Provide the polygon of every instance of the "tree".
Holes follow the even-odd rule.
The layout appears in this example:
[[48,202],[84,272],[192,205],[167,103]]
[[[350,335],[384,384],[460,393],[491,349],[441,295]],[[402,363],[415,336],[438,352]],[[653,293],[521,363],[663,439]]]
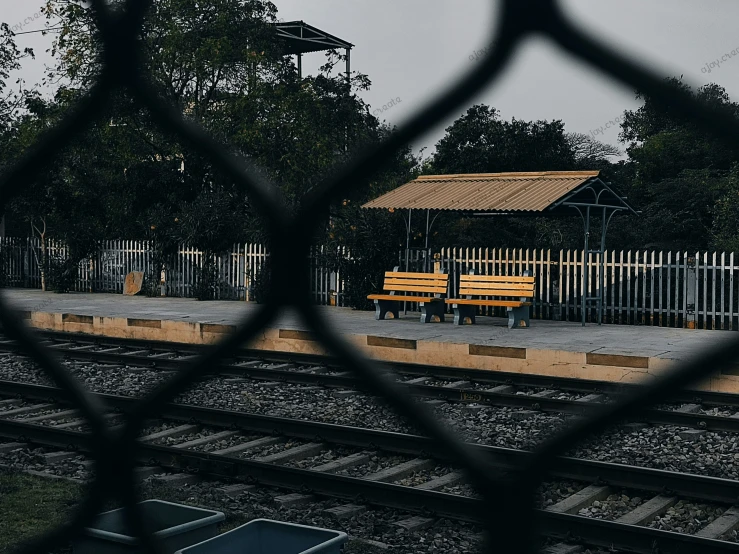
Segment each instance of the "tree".
[[[626,145],[629,158],[639,164],[638,184],[646,187],[663,179],[676,177],[685,169],[710,169],[728,171],[737,160],[736,151],[677,112],[671,104],[661,104],[637,91],[636,97],[644,101],[643,106],[634,111],[625,111],[620,138]],[[706,85],[693,92],[687,84],[673,78],[667,82],[677,90],[690,93],[696,100],[732,119],[736,119],[739,114],[739,104],[733,103],[723,87],[715,84]]]
[[649,188],[653,201],[641,205],[643,214],[632,225],[638,239],[637,247],[668,250],[675,249],[693,251],[707,249],[710,245],[715,207],[718,200],[726,194],[725,190],[727,183],[725,173],[709,169],[683,170],[678,176],[662,180]]
[[739,252],[739,165],[734,165],[726,178],[721,195],[715,204],[714,214],[711,231],[711,248],[716,250],[734,252]]
[[[58,270],[56,275],[66,282],[75,280],[77,263],[95,251],[97,243],[115,228],[124,224],[129,214],[125,207],[129,196],[125,168],[139,155],[128,150],[117,129],[106,123],[94,126],[87,132],[71,138],[65,148],[52,159],[42,162],[37,179],[26,184],[22,191],[12,199],[10,206],[13,217],[9,230],[25,236],[29,230],[40,239],[41,247],[38,261],[42,272],[42,288],[46,288],[46,274],[49,269]],[[8,154],[17,156],[30,146],[47,127],[55,124],[77,96],[74,92],[62,88],[53,100],[47,102],[34,96],[26,104],[26,112],[15,123],[12,129],[13,139]],[[62,241],[67,245],[68,255],[62,260],[54,260],[47,256],[47,241],[50,237]],[[52,266],[63,264],[63,270]],[[68,285],[59,285],[63,290]],[[51,283],[55,287],[60,283]]]
[[[366,299],[368,295],[381,289],[385,271],[391,270],[398,262],[398,252],[405,248],[406,228],[401,215],[392,211],[361,209],[363,204],[417,177],[421,159],[414,156],[408,148],[395,153],[394,158],[383,170],[361,186],[353,188],[338,205],[332,207],[330,225],[323,240],[327,266],[335,268],[341,274],[345,284],[344,294],[347,305],[357,309],[373,309],[372,303]],[[387,136],[389,129],[384,128],[381,135]]]
[[[388,133],[356,93],[372,85],[366,75],[352,73],[350,81],[336,71],[343,57],[332,51],[318,75],[301,79],[274,30],[276,8],[264,0],[219,0],[207,4],[194,0],[165,0],[153,4],[142,34],[147,69],[161,97],[226,144],[233,154],[253,160],[281,189],[290,209],[296,209],[305,194],[360,150],[378,142]],[[50,237],[72,239],[79,237],[149,239],[158,247],[156,259],[163,263],[178,241],[186,241],[210,255],[243,240],[264,240],[264,229],[247,196],[195,149],[158,129],[147,112],[122,91],[114,97],[104,117],[85,135],[74,140],[15,205],[16,220],[44,217]],[[18,147],[31,142],[37,131],[53,123],[93,83],[99,68],[101,42],[88,4],[80,0],[48,0],[47,14],[61,21],[62,30],[53,47],[59,61],[51,76],[66,83],[51,101],[39,101],[18,128]],[[401,154],[389,165],[402,172],[413,163],[408,153]],[[67,199],[75,198],[80,209],[91,213],[88,218],[79,218]],[[338,218],[346,206],[333,207],[333,218]],[[318,215],[329,220],[330,210]],[[78,219],[85,228],[75,230]]]
[[15,83],[19,88],[12,88],[7,84],[12,72],[21,68],[21,60],[34,56],[33,50],[29,48],[19,50],[14,39],[15,35],[11,30],[7,23],[0,23],[0,137],[4,137],[9,131],[13,122],[17,117],[22,109],[27,98],[32,92],[25,89],[23,81],[19,79]]
[[[300,79],[293,63],[275,32],[276,8],[272,3],[262,0],[219,0],[205,4],[196,0],[165,0],[153,4],[143,31],[146,66],[164,99],[177,107],[184,116],[201,124],[239,154],[247,156],[266,169],[270,177],[280,185],[289,203],[297,204],[305,193],[362,145],[377,141],[379,124],[355,92],[367,89],[371,83],[365,75],[354,73],[348,86],[344,75],[336,75],[334,69],[342,57],[335,52],[327,52],[328,59],[318,76]],[[49,0],[48,13],[61,19],[63,29],[54,47],[61,60],[56,72],[82,89],[89,87],[97,72],[101,41],[94,27],[91,11],[82,0]],[[119,118],[119,123],[130,126],[155,149],[159,159],[181,159],[187,174],[195,176],[207,192],[221,185],[223,180],[204,159],[174,138],[161,136],[145,112],[132,109]]]
[[[448,128],[444,137],[438,142],[436,152],[423,169],[425,174],[451,174],[546,171],[589,169],[588,163],[598,163],[596,169],[610,166],[607,156],[615,154],[609,147],[582,135],[567,134],[561,121],[544,121],[528,122],[520,120],[503,121],[497,109],[484,105],[475,105]],[[434,238],[437,244],[476,247],[483,245],[511,247],[564,247],[575,244],[575,236],[582,237],[574,231],[579,224],[575,219],[553,221],[540,218],[526,218],[500,217],[484,219],[473,219],[442,215],[438,220]]]
[[[732,169],[739,160],[737,152],[678,113],[671,104],[662,104],[638,92],[635,96],[645,102],[638,110],[625,112],[620,139],[626,144],[633,176],[630,180],[625,180],[626,192],[634,205],[643,211],[639,218],[632,218],[628,232],[619,232],[624,244],[630,247],[647,247],[671,249],[703,249],[720,244],[731,244],[732,231],[726,226],[730,219],[728,209],[732,202],[728,195],[733,183]],[[695,91],[677,79],[668,79],[669,83],[677,90],[689,93],[698,101],[730,118],[736,119],[739,114],[739,104],[733,103],[724,89],[717,84],[709,84]],[[713,221],[718,212],[723,214],[721,221]]]
[[620,149],[615,146],[598,141],[591,136],[581,133],[566,133],[565,137],[569,147],[572,152],[575,159],[575,165],[583,170],[600,169],[607,169],[612,165],[610,159],[622,156],[624,154]]
[[509,122],[501,120],[498,110],[484,105],[475,105],[445,130],[446,134],[436,146],[437,150],[432,160],[430,170],[439,174],[483,173],[541,171],[570,170],[575,166],[575,157],[564,131],[564,124],[560,121],[543,121],[529,122],[513,119]]
[[[31,48],[19,49],[15,42],[15,35],[7,23],[0,23],[0,30],[0,172],[14,159],[11,153],[14,138],[13,127],[18,118],[22,114],[25,103],[31,98],[36,97],[37,93],[26,89],[25,84],[21,79],[17,79],[12,85],[8,82],[13,71],[20,69],[22,59],[35,56]],[[6,254],[0,244],[0,286],[5,284],[6,267],[5,266]],[[7,207],[4,202],[0,209],[0,226],[4,227],[5,221],[5,212]]]

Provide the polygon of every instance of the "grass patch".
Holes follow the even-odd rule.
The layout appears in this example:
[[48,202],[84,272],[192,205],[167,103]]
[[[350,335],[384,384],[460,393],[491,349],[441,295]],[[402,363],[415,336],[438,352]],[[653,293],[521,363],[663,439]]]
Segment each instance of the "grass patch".
[[[63,523],[76,508],[86,493],[85,487],[66,480],[51,479],[0,469],[0,554],[10,554],[20,543],[37,537]],[[206,500],[192,490],[152,481],[141,484],[138,491],[142,500],[157,499],[220,510],[226,515],[226,519],[220,526],[219,533],[224,533],[260,517],[280,519],[278,514],[251,507],[249,502],[239,503],[217,495]],[[345,554],[380,554],[385,551],[352,539],[345,548]],[[119,508],[119,501],[108,499],[104,504],[103,511]],[[60,545],[53,554],[70,554],[69,545]],[[203,501],[213,506],[204,506]]]
[[76,506],[83,493],[81,486],[65,480],[49,479],[18,473],[0,472],[0,554],[9,553],[20,543],[38,536],[64,522]]

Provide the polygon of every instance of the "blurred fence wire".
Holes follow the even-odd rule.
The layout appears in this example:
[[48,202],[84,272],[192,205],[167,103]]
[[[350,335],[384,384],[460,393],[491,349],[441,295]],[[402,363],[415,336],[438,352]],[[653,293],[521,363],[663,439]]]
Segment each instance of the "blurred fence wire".
[[719,369],[739,354],[739,339],[704,354],[615,405],[606,406],[596,414],[580,420],[542,446],[515,475],[501,476],[480,453],[465,445],[426,408],[408,398],[395,382],[383,375],[376,363],[367,359],[332,329],[314,306],[308,286],[295,286],[296,274],[309,281],[309,254],[313,236],[323,221],[314,217],[335,197],[366,178],[399,149],[454,113],[485,87],[497,81],[521,42],[533,35],[544,36],[565,53],[589,65],[593,71],[604,74],[663,103],[734,146],[739,144],[739,123],[704,107],[685,93],[670,88],[662,78],[601,43],[568,18],[556,0],[500,0],[497,27],[491,27],[490,52],[475,65],[472,71],[426,106],[378,147],[367,151],[312,191],[296,215],[283,208],[277,188],[193,124],[184,120],[179,112],[162,102],[149,76],[144,72],[139,34],[150,0],[127,0],[121,9],[113,9],[107,0],[91,0],[104,45],[99,79],[79,105],[0,177],[0,208],[4,208],[15,192],[34,177],[43,160],[54,159],[72,135],[79,134],[102,113],[113,92],[123,88],[151,113],[156,124],[189,143],[241,187],[264,216],[272,244],[272,282],[267,301],[239,327],[238,331],[191,362],[188,367],[140,402],[119,434],[107,429],[102,408],[42,345],[0,296],[0,320],[5,329],[63,390],[89,422],[95,445],[96,479],[71,522],[23,548],[23,552],[47,552],[75,538],[111,498],[126,505],[128,523],[152,553],[160,551],[138,509],[134,473],[136,442],[144,421],[164,402],[170,401],[204,375],[219,359],[228,356],[272,322],[281,307],[290,307],[297,311],[322,344],[368,384],[373,391],[423,433],[442,443],[466,473],[486,503],[487,552],[534,552],[537,524],[533,493],[557,457],[591,435],[652,404],[659,403],[676,390]]

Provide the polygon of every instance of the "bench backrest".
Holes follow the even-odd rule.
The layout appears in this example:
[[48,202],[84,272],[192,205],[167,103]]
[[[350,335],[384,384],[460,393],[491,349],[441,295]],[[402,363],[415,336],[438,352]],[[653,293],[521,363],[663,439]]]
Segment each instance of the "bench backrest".
[[525,298],[533,298],[535,286],[533,277],[465,275],[460,275],[459,296],[491,296]]
[[419,273],[390,271],[385,273],[384,288],[385,291],[409,293],[422,293],[426,295],[432,294],[438,297],[446,295],[447,291],[449,275],[441,273]]

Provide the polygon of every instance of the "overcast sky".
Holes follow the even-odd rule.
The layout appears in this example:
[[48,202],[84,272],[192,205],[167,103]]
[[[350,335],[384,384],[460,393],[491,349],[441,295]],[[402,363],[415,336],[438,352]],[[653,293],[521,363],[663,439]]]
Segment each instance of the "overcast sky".
[[[354,44],[352,68],[368,75],[374,85],[362,96],[375,109],[395,100],[395,104],[380,116],[392,124],[399,124],[442,88],[475,65],[469,57],[489,43],[489,29],[497,14],[497,3],[486,0],[376,0],[361,3],[342,0],[273,0],[279,9],[279,18],[286,20],[300,19]],[[735,24],[739,19],[739,2],[728,0],[620,0],[606,3],[600,0],[567,0],[562,3],[568,12],[594,35],[621,48],[636,59],[666,76],[680,76],[696,87],[713,81],[725,87],[734,101],[739,101],[739,56],[729,59],[707,74],[706,65],[739,47]],[[520,50],[500,84],[482,93],[471,103],[486,103],[500,110],[504,118],[564,120],[567,131],[589,133],[621,115],[624,110],[637,107],[633,92],[561,53],[544,40],[535,39]],[[0,19],[24,31],[42,28],[44,20],[26,21],[38,12],[39,0],[0,0]],[[39,82],[50,57],[45,52],[52,39],[36,33],[17,36],[18,44],[36,49],[37,60],[26,63],[20,75],[30,83]],[[431,150],[451,122],[467,110],[468,105],[413,145],[415,150],[427,145]],[[304,56],[304,73],[313,73],[325,59],[321,53]],[[603,134],[603,141],[617,145],[618,130],[617,125]]]

